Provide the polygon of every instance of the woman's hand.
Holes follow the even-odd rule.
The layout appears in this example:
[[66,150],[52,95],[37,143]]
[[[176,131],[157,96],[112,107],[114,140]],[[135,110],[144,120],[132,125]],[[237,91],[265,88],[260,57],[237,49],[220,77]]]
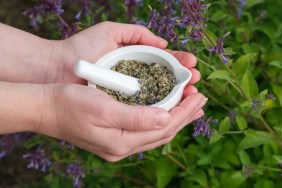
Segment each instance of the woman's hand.
[[[167,41],[155,35],[144,26],[129,24],[125,24],[110,22],[102,22],[79,33],[63,41],[63,57],[64,71],[63,69],[61,78],[60,82],[69,83],[79,83],[86,84],[85,80],[76,77],[72,72],[74,63],[79,59],[83,59],[92,63],[94,63],[100,58],[106,54],[119,47],[127,45],[131,45],[140,44],[144,45],[153,46],[161,49],[165,49],[167,45]],[[175,56],[185,67],[189,68],[192,72],[192,78],[190,84],[194,83],[200,79],[200,75],[198,71],[193,68],[196,64],[196,60],[195,56],[189,53],[184,52],[180,52],[168,50],[171,54]]]
[[71,84],[64,85],[57,84],[50,87],[52,89],[44,96],[49,96],[47,100],[49,105],[44,108],[44,115],[41,119],[43,120],[35,131],[39,133],[47,135],[67,141],[81,148],[92,152],[109,161],[116,161],[136,153],[149,150],[165,144],[172,140],[179,131],[193,120],[203,116],[202,108],[207,100],[201,93],[189,94],[179,105],[172,109],[169,113],[159,108],[144,106],[132,106],[121,103],[115,100],[100,90],[83,86]]

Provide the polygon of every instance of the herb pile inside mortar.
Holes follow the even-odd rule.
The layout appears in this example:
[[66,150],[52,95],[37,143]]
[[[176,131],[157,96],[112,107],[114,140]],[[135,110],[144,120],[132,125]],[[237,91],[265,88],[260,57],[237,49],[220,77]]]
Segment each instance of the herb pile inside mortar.
[[156,103],[160,101],[167,96],[176,84],[176,79],[174,75],[168,71],[166,67],[155,63],[149,64],[140,61],[132,60],[122,60],[115,66],[110,69],[139,79],[140,87],[141,85],[141,90],[132,96],[128,97],[123,94],[124,93],[114,91],[104,88],[98,85],[97,88],[102,90],[113,97],[117,100],[126,104],[135,105],[151,105]]

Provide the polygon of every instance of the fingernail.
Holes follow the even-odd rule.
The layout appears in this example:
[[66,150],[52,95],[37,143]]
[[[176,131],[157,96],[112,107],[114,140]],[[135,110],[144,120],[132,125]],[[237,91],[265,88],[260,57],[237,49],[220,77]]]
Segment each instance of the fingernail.
[[208,100],[208,98],[204,98],[202,103],[201,103],[203,107],[207,102]]
[[164,39],[161,37],[157,36],[162,42],[163,44],[167,45],[168,41]]
[[157,126],[164,126],[168,124],[170,117],[169,113],[167,112],[158,112],[155,117],[156,121],[155,121]]

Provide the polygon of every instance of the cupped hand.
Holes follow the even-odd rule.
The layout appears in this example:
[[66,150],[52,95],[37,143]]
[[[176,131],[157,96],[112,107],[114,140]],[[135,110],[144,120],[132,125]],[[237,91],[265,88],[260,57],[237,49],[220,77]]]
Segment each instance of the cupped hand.
[[[42,120],[48,120],[46,124],[43,121],[36,132],[41,133],[67,141],[81,148],[89,151],[109,161],[117,161],[135,153],[149,150],[165,144],[172,140],[179,131],[193,120],[198,118],[203,115],[202,108],[206,102],[206,98],[201,93],[192,94],[188,96],[177,106],[168,112],[158,108],[146,106],[132,106],[121,103],[113,99],[105,93],[97,89],[73,84],[55,84],[46,96],[52,96],[48,98],[49,110],[47,107],[45,115]],[[50,122],[51,118],[54,122]]]
[[[63,41],[63,62],[64,66],[63,71],[60,82],[69,83],[77,83],[86,84],[85,80],[83,80],[75,76],[72,71],[73,69],[73,64],[79,59],[83,59],[92,63],[94,63],[100,58],[106,54],[119,47],[127,45],[134,45],[138,44],[151,46],[156,47],[161,49],[165,49],[168,43],[163,39],[155,35],[145,27],[140,25],[128,24],[117,23],[113,22],[102,22],[79,33]],[[189,53],[168,50],[171,54],[175,56],[183,65],[191,70],[192,74],[192,78],[190,84],[194,83],[200,79],[200,75],[198,71],[194,68],[196,64],[196,60],[195,56]],[[185,89],[185,94],[187,94],[191,91],[195,92],[195,88],[191,87]]]

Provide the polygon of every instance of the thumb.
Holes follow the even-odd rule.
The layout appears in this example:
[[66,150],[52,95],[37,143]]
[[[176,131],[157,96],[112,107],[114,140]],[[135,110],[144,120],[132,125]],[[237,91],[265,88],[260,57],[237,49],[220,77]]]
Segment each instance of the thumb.
[[121,128],[132,131],[145,131],[159,129],[165,126],[169,123],[170,118],[170,114],[166,111],[160,108],[144,106],[133,106],[122,104],[119,109],[115,112],[115,124],[116,128]]
[[144,26],[133,24],[132,24],[110,23],[113,24],[111,30],[116,33],[115,34],[115,39],[118,44],[132,45],[137,44],[147,45],[152,46],[163,49],[168,45],[168,42],[162,38],[157,36]]

